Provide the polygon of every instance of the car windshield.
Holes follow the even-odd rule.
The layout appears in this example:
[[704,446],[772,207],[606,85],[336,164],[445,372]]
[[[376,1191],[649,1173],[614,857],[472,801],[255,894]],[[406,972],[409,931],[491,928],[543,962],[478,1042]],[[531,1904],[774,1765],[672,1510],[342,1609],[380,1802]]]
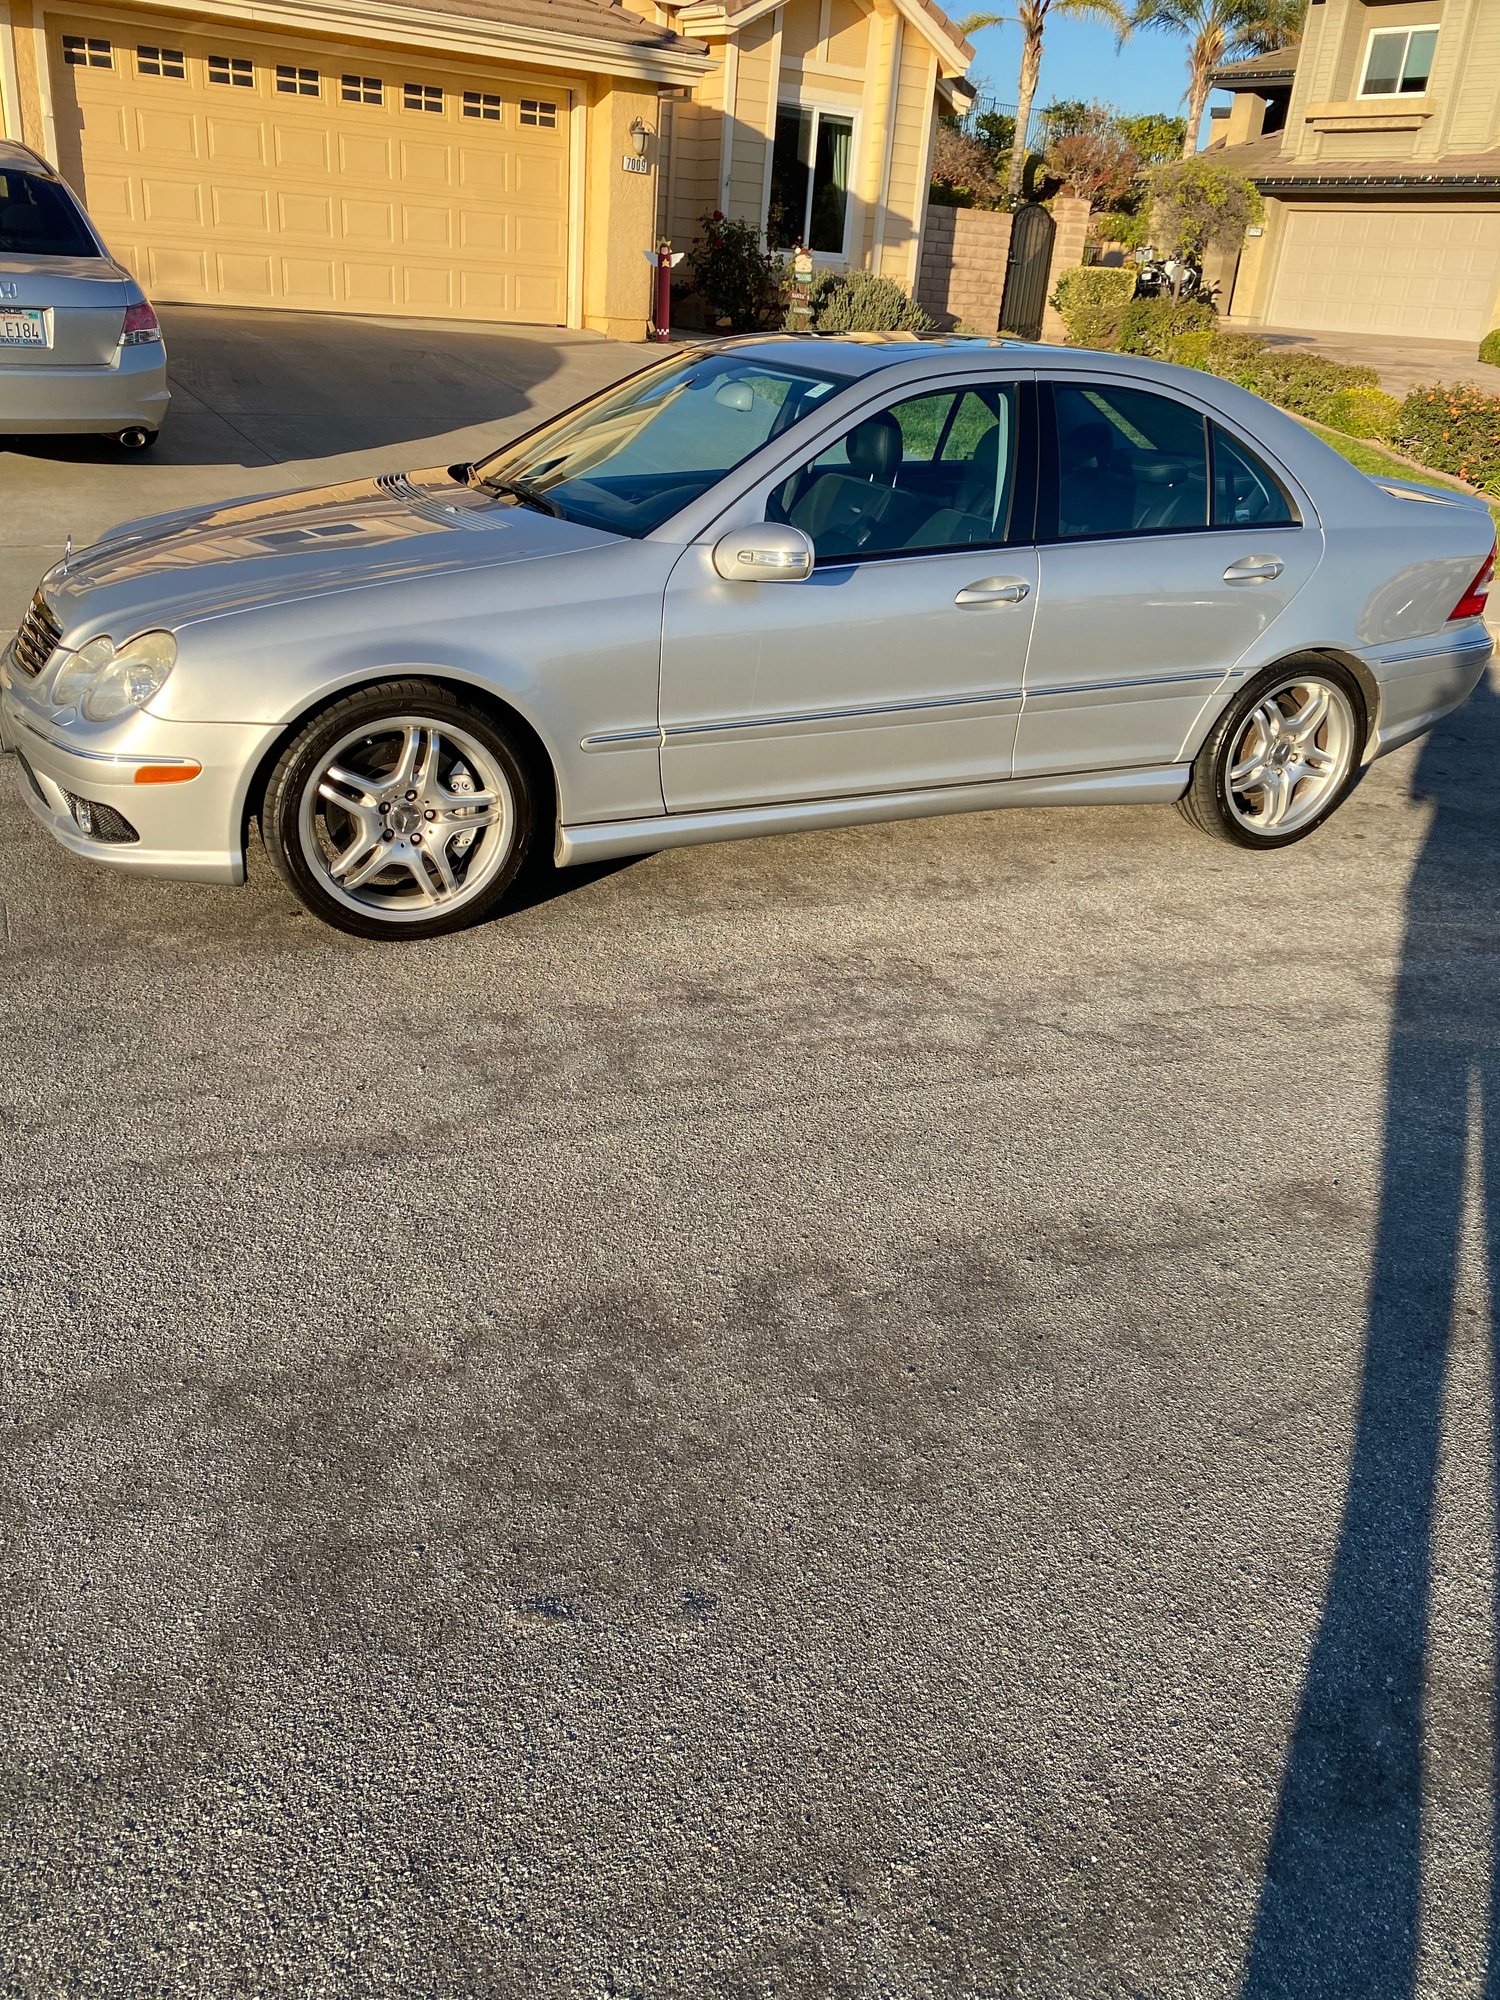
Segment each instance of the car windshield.
[[475,465],[471,477],[526,504],[583,524],[638,539],[648,534],[768,442],[783,433],[847,382],[848,377],[730,350],[669,360]]
[[100,253],[74,201],[59,183],[34,174],[5,168],[0,171],[0,255],[25,258],[66,257],[97,257]]

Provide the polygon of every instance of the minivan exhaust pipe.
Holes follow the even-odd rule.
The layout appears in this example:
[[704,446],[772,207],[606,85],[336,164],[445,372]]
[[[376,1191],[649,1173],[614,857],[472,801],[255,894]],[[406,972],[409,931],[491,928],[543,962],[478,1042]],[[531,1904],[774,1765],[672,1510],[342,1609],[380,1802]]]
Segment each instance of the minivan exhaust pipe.
[[130,426],[121,430],[118,436],[118,444],[127,451],[137,451],[145,449],[154,442],[157,433],[142,426]]

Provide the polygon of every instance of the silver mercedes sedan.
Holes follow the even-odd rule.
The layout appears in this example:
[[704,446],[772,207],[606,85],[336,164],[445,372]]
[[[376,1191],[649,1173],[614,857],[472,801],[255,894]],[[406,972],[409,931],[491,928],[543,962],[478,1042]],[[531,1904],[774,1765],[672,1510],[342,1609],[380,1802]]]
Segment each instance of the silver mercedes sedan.
[[0,138],[0,435],[90,434],[111,437],[127,450],[148,449],[160,431],[170,400],[164,348],[156,315],[137,281],[112,257],[65,183],[39,155],[21,144]]
[[1495,551],[1488,509],[1461,492],[1366,478],[1287,415],[1206,375],[1135,359],[993,341],[779,337],[683,349],[479,461],[186,512],[124,526],[46,574],[0,669],[0,712],[36,816],[73,852],[122,869],[239,883],[253,825],[292,892],[325,921],[368,937],[427,937],[495,910],[534,847],[566,864],[703,841],[1004,806],[1177,801],[1197,827],[1253,850],[1304,838],[1343,801],[1370,759],[1410,740],[1466,699],[1492,655],[1483,615]]

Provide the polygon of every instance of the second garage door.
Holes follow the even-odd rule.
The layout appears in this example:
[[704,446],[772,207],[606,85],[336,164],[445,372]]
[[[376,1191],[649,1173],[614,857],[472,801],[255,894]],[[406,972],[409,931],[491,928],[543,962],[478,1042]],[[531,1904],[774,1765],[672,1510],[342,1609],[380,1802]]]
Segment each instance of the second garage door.
[[52,16],[50,49],[64,173],[78,185],[106,241],[157,299],[557,324],[567,321],[569,93],[544,76],[451,71],[364,47],[188,34],[169,20]]
[[1339,212],[1290,210],[1285,214],[1283,244],[1266,318],[1272,325],[1320,330],[1418,336],[1450,340],[1478,340],[1488,331],[1500,284],[1500,214],[1456,210],[1419,212],[1374,208]]

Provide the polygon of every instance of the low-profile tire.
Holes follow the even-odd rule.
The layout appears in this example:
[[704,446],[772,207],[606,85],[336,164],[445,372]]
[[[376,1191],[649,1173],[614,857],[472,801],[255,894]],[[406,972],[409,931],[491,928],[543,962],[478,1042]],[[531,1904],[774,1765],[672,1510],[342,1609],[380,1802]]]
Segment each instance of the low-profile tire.
[[1203,832],[1251,849],[1278,849],[1308,836],[1334,812],[1358,780],[1369,725],[1363,695],[1353,675],[1336,663],[1310,657],[1290,660],[1261,674],[1235,697],[1210,733],[1194,763],[1188,789],[1178,804],[1186,819]]
[[525,861],[532,837],[534,788],[512,740],[486,709],[428,681],[402,680],[374,685],[338,699],[309,718],[283,751],[268,779],[260,818],[262,837],[277,870],[310,912],[337,928],[368,938],[411,940],[445,934],[478,922],[500,903]]

